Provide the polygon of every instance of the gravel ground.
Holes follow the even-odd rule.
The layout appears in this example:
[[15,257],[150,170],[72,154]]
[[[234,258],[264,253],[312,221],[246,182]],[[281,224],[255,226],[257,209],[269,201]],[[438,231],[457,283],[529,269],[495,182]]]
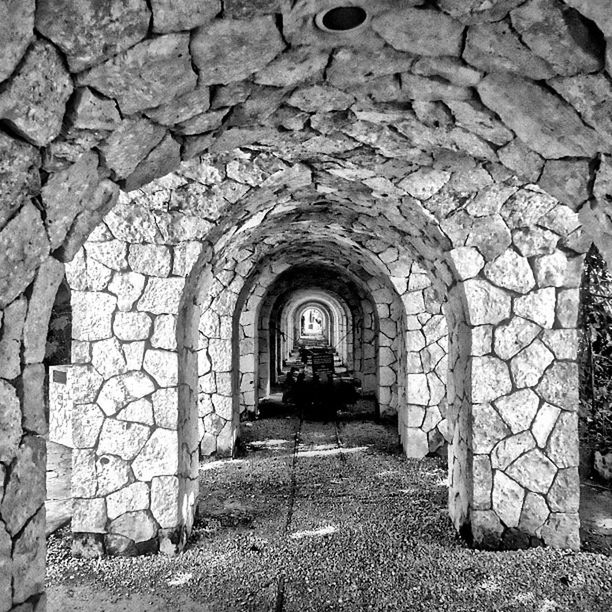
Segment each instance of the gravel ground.
[[296,418],[277,418],[245,424],[241,457],[232,461],[210,461],[202,464],[199,516],[188,550],[176,558],[161,557],[113,558],[92,561],[71,559],[69,552],[69,535],[66,529],[49,538],[47,579],[50,611],[214,611],[351,611],[358,610],[483,612],[487,611],[582,612],[612,611],[612,558],[600,554],[563,552],[546,549],[496,553],[470,550],[456,535],[446,514],[446,471],[440,459],[409,460],[401,455],[393,426],[356,420],[334,423],[299,422]]

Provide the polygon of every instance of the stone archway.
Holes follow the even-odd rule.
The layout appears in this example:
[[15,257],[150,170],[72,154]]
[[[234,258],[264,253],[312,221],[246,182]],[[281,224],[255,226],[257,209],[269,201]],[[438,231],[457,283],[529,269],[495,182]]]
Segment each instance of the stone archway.
[[[39,483],[44,463],[38,428],[29,419],[40,420],[41,376],[28,377],[42,361],[28,350],[33,340],[21,330],[35,329],[34,336],[46,337],[46,316],[53,298],[44,291],[42,266],[57,267],[74,256],[79,245],[117,201],[117,183],[129,190],[146,184],[208,147],[217,153],[243,144],[288,151],[302,150],[312,157],[331,155],[333,172],[320,182],[323,191],[359,176],[372,194],[392,192],[405,177],[402,192],[421,196],[461,168],[463,181],[499,179],[509,172],[536,182],[580,214],[582,224],[610,261],[609,163],[610,129],[600,105],[610,98],[604,38],[612,36],[606,7],[578,0],[495,3],[485,10],[448,0],[423,8],[390,9],[388,2],[371,3],[371,26],[357,37],[346,37],[342,45],[311,25],[316,3],[300,2],[281,8],[284,39],[293,45],[287,51],[276,25],[277,4],[230,8],[218,19],[218,5],[195,11],[166,10],[166,4],[138,2],[125,6],[110,2],[101,14],[73,10],[72,2],[29,1],[6,13],[7,46],[0,68],[1,156],[6,162],[0,242],[0,304],[4,311],[2,339],[9,366],[19,363],[19,372],[3,369],[2,464],[5,486],[1,508],[0,559],[10,570],[3,572],[3,608],[37,602],[41,587],[42,515]],[[364,146],[389,155],[378,164],[361,163]],[[441,198],[428,203],[452,234]],[[586,35],[575,38],[563,16],[571,9],[573,24]],[[483,197],[472,204],[487,214],[496,206]],[[26,307],[25,325],[5,315]],[[10,573],[21,587],[12,590],[4,577]],[[333,156],[346,153],[354,160],[344,165]],[[400,178],[392,165],[399,158],[404,168]],[[230,180],[225,195],[236,197]],[[14,484],[26,472],[28,484]],[[562,247],[576,245],[570,234]],[[176,229],[171,223],[153,231]],[[237,159],[228,176],[242,165]],[[15,523],[15,507],[23,517]]]

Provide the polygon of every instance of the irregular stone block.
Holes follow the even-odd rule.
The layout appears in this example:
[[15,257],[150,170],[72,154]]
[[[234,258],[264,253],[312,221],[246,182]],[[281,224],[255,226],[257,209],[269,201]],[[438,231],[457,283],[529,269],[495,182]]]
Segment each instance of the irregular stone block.
[[461,101],[466,100],[472,97],[472,93],[469,88],[442,81],[407,73],[401,75],[401,98],[412,100],[417,100],[434,101],[438,100],[447,101]]
[[103,340],[111,337],[112,333],[111,327],[112,317],[115,310],[117,301],[115,297],[101,292],[80,292],[74,291],[71,298],[73,317],[73,339],[87,341]]
[[[133,272],[119,273],[117,272],[113,274],[113,279],[108,287],[109,291],[117,296],[117,305],[120,311],[129,311],[132,307],[134,303],[142,294],[146,280],[144,275]],[[139,339],[125,337],[124,340],[135,339]],[[139,321],[144,325],[144,320],[142,319]],[[117,312],[117,317],[120,315]],[[125,333],[130,334],[127,331]]]
[[506,527],[517,527],[519,523],[522,508],[525,494],[524,490],[520,485],[500,471],[494,471],[494,482],[492,498],[493,505],[493,509],[499,518]]
[[114,317],[113,330],[114,334],[121,340],[126,341],[144,340],[148,339],[151,327],[151,318],[146,313],[124,312],[117,312]]
[[162,141],[140,162],[132,174],[129,175],[122,184],[123,189],[128,192],[139,188],[158,178],[164,177],[178,167],[181,161],[180,150],[180,145],[167,133]]
[[97,487],[96,476],[95,451],[92,449],[75,449],[72,454],[71,493],[72,497],[77,497],[90,498],[95,496]]
[[576,551],[580,550],[580,539],[579,532],[580,522],[578,513],[567,514],[565,513],[552,513],[542,529],[541,534],[545,544],[554,548],[569,549]]
[[92,364],[101,375],[106,380],[113,376],[126,372],[126,362],[120,344],[116,338],[110,338],[106,340],[103,340],[92,343]]
[[547,503],[543,496],[532,492],[528,492],[525,498],[522,510],[519,524],[519,528],[529,534],[537,536],[540,534],[540,530],[548,518],[550,513]]
[[118,413],[116,418],[119,420],[141,423],[146,425],[153,426],[154,424],[153,409],[151,400],[147,399],[140,399],[130,403],[122,410]]
[[517,254],[514,250],[508,249],[501,255],[492,262],[488,263],[485,267],[484,272],[489,281],[498,286],[504,288],[523,294],[528,293],[535,285],[535,280],[531,268],[527,259]]
[[97,452],[101,454],[115,454],[125,460],[130,460],[134,458],[143,447],[149,437],[150,429],[142,424],[125,422],[107,418],[102,427],[98,444]]
[[442,13],[433,10],[409,8],[390,11],[375,17],[371,23],[371,28],[395,49],[419,55],[432,56],[460,56],[463,25]]
[[536,55],[524,44],[513,30],[504,22],[474,25],[468,29],[463,57],[469,64],[486,72],[510,72],[536,80],[548,79],[555,76],[555,72],[550,64],[544,59]]
[[121,120],[115,101],[101,96],[87,87],[83,87],[76,90],[72,103],[67,115],[67,120],[72,128],[76,129],[95,130],[113,130],[120,124]]
[[0,405],[4,408],[0,412],[0,462],[9,466],[17,454],[22,434],[20,403],[14,388],[5,381],[0,380]]
[[288,51],[257,72],[254,77],[255,82],[262,85],[277,87],[294,87],[301,83],[313,80],[319,80],[329,60],[328,53],[306,47],[299,47]]
[[407,427],[405,430],[404,444],[403,445],[407,457],[412,458],[424,458],[429,452],[429,445],[427,435],[423,430],[417,428]]
[[19,376],[20,370],[20,357],[22,346],[22,339],[24,323],[28,306],[26,299],[22,297],[12,303],[5,309],[1,335],[0,340],[0,377],[10,380]]
[[93,448],[98,440],[98,436],[104,420],[104,414],[100,409],[97,404],[92,403],[88,404],[80,404],[77,410],[73,412],[72,426],[72,435],[74,446],[78,449],[84,449]]
[[512,239],[515,246],[519,252],[523,257],[532,257],[538,255],[548,255],[553,253],[559,240],[559,236],[553,232],[544,228],[536,227],[527,227],[514,230],[512,233]]
[[160,33],[171,32],[185,30],[189,30],[207,23],[220,13],[222,5],[220,0],[152,0],[151,5],[153,12],[153,31]]
[[554,359],[554,356],[539,339],[535,339],[528,347],[524,349],[515,356],[510,363],[510,367],[514,383],[517,388],[521,388],[535,386],[540,380],[543,374],[546,369]]
[[177,314],[180,301],[185,282],[185,278],[157,278],[153,277],[148,279],[143,295],[137,304],[138,311],[146,311],[155,314]]
[[121,270],[127,268],[127,262],[126,258],[127,250],[127,245],[121,241],[117,240],[111,240],[103,242],[88,242],[85,246],[85,250],[88,260],[96,260],[108,268],[115,270]]
[[497,549],[501,540],[504,531],[504,527],[496,513],[491,510],[473,510],[471,518],[471,526],[474,543],[478,546],[485,548]]
[[103,382],[102,378],[92,365],[79,365],[73,364],[68,371],[70,394],[73,401],[77,404],[94,402],[97,394]]
[[577,410],[579,398],[578,393],[578,365],[574,362],[555,362],[545,373],[541,381],[536,388],[537,393],[546,401],[568,411],[573,411]]
[[45,374],[45,366],[41,363],[24,365],[21,380],[22,394],[23,427],[26,431],[40,435],[44,435],[48,433],[47,417],[45,413],[45,392],[44,388]]
[[537,84],[507,73],[489,74],[477,85],[477,89],[484,104],[499,115],[504,123],[529,147],[546,158],[555,159],[566,157],[592,157],[598,151],[608,151],[611,147],[606,145],[595,131],[585,126],[573,108]]
[[147,483],[140,482],[136,482],[108,495],[106,499],[108,518],[112,520],[127,512],[132,512],[142,510],[147,510],[149,507],[149,487]]
[[491,507],[491,496],[493,481],[491,463],[489,457],[482,455],[475,455],[473,458],[472,470],[473,478],[473,501],[475,510],[489,510]]
[[42,198],[45,209],[45,223],[52,251],[61,246],[77,214],[90,205],[91,198],[99,180],[97,171],[98,163],[97,155],[92,152],[83,155],[77,162],[65,170],[51,175],[46,184],[42,189]]
[[37,41],[29,49],[16,72],[0,93],[0,119],[4,120],[22,137],[37,146],[44,146],[59,135],[67,101],[73,90],[72,82],[69,74],[65,70],[61,56],[53,46],[45,41]]
[[171,528],[176,527],[179,523],[179,480],[174,476],[160,476],[152,479],[151,484],[151,512],[161,528]]
[[13,603],[24,602],[29,598],[44,591],[45,559],[45,509],[41,507],[25,527],[14,543],[13,554],[13,569],[12,573],[13,583]]
[[176,317],[173,315],[160,315],[155,318],[154,325],[154,331],[151,340],[151,347],[170,350],[175,350],[177,346],[176,331]]
[[130,464],[126,461],[113,454],[99,456],[96,461],[97,485],[97,494],[100,496],[105,496],[126,486],[130,480],[132,475],[131,473]]
[[2,512],[2,517],[8,531],[12,536],[16,536],[45,501],[45,483],[46,445],[45,440],[37,436],[28,435],[24,437],[16,453],[16,460],[12,466],[8,482],[5,486],[4,495],[0,508]]
[[144,370],[149,373],[160,387],[171,387],[177,385],[178,381],[178,356],[176,352],[169,351],[155,350],[146,350],[144,358],[143,365]]
[[43,223],[38,211],[31,203],[27,203],[22,208],[6,225],[0,234],[0,308],[4,308],[16,298],[29,284],[33,279],[39,265],[46,259],[49,252],[49,244]]
[[139,510],[141,511],[128,512],[111,522],[110,529],[111,533],[119,534],[131,539],[136,543],[145,542],[153,539],[157,534],[158,526],[148,511]]
[[128,371],[139,370],[141,369],[144,355],[145,342],[131,342],[129,343],[124,343],[122,347],[126,360]]
[[483,454],[487,454],[491,452],[498,442],[510,435],[510,430],[497,411],[489,404],[474,404],[472,407],[473,425],[473,449],[474,453]]
[[550,160],[545,163],[544,169],[538,183],[540,187],[574,210],[578,210],[582,203],[588,199],[589,195],[588,183],[590,174],[588,166],[588,160]]
[[0,82],[8,78],[21,60],[33,38],[35,4],[34,0],[8,0],[0,5],[0,39],[3,43],[3,53],[0,59]]
[[525,296],[520,296],[513,299],[514,313],[518,316],[528,319],[545,328],[552,328],[554,320],[556,297],[554,288],[544,288],[533,291]]
[[144,113],[147,117],[156,123],[166,126],[173,126],[184,122],[209,109],[210,105],[210,92],[209,87],[199,84],[194,90],[177,96],[167,103],[152,109],[146,110]]
[[177,474],[178,466],[178,441],[177,432],[159,428],[154,431],[142,450],[134,460],[132,464],[133,471],[137,479],[143,481],[150,481],[156,476],[171,476]]
[[71,72],[79,72],[106,59],[132,46],[146,36],[149,27],[150,13],[145,0],[113,0],[101,3],[94,0],[43,0],[37,3],[36,20],[36,29],[56,44],[66,55]]
[[98,397],[98,403],[107,416],[111,416],[117,413],[118,410],[130,402],[141,398],[153,392],[155,388],[153,381],[144,372],[131,372],[114,377],[105,382]]
[[510,313],[510,304],[511,300],[510,296],[507,292],[492,285],[485,280],[477,279],[469,279],[463,283],[464,290],[468,304],[468,316],[469,320],[472,325],[495,324],[509,317]]
[[[469,66],[467,66],[459,59],[452,57],[423,57],[418,59],[412,68],[413,73],[423,76],[439,76],[456,85],[467,87],[474,86],[480,81],[483,76],[481,72]],[[397,72],[405,72],[401,70]]]
[[95,533],[77,533],[73,532],[72,539],[71,553],[73,557],[78,558],[92,559],[102,557],[104,554],[104,538],[101,534]]
[[135,171],[139,163],[143,161],[152,150],[161,142],[165,134],[165,129],[143,118],[127,118],[100,146],[100,151],[106,164],[112,171],[114,179],[124,179]]
[[152,399],[156,425],[159,427],[176,430],[177,426],[178,408],[178,392],[177,388],[163,388],[158,390],[153,394]]
[[476,403],[484,403],[489,402],[501,396],[508,394],[512,388],[508,367],[506,363],[494,357],[483,356],[485,357],[474,357],[472,360],[472,401]]
[[[38,169],[41,163],[40,154],[36,148],[28,144],[10,137],[4,133],[0,133],[0,231],[20,207],[29,201],[30,197],[37,195],[40,189],[40,178]],[[4,22],[0,18],[0,24]]]
[[156,276],[165,277],[169,275],[171,264],[171,258],[169,248],[161,245],[143,244],[132,244],[129,249],[128,262],[133,271],[141,273],[150,276]]
[[557,467],[539,450],[535,449],[529,451],[520,457],[508,467],[507,474],[528,490],[538,493],[547,493],[550,488],[557,473]]
[[530,181],[536,181],[540,175],[541,169],[544,163],[541,157],[525,145],[517,137],[515,139],[497,151],[499,161],[503,164],[520,178]]
[[282,51],[284,45],[273,18],[265,16],[245,21],[226,19],[217,21],[197,29],[191,39],[191,52],[193,60],[199,71],[200,84],[225,84],[241,80],[264,67]]
[[475,23],[492,21],[495,22],[504,18],[510,10],[520,4],[523,0],[496,0],[485,2],[481,0],[438,0],[438,5],[440,9],[464,23]]
[[530,389],[524,389],[498,399],[494,403],[497,410],[503,419],[509,426],[513,434],[528,430],[538,410],[539,400],[538,396]]
[[346,110],[354,101],[354,97],[330,86],[312,85],[312,86],[296,89],[287,102],[291,105],[296,107],[306,112],[328,112],[338,110]]
[[530,47],[537,55],[545,59],[558,74],[569,75],[584,72],[597,72],[603,65],[600,49],[586,24],[577,13],[567,10],[554,0],[530,0],[510,12],[512,24],[524,43]]
[[105,533],[107,519],[105,498],[95,498],[87,499],[75,498],[73,501],[72,532],[97,533]]
[[574,328],[577,324],[580,306],[580,297],[578,289],[566,289],[558,292],[556,312],[556,319],[560,327]]
[[552,512],[578,513],[580,503],[580,480],[578,468],[567,468],[559,470],[554,482],[547,495],[547,500]]

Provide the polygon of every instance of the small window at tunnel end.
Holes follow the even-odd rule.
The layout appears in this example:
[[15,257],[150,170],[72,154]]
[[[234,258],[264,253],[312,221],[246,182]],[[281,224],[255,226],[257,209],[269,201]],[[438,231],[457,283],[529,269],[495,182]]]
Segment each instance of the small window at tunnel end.
[[353,32],[363,27],[369,21],[369,16],[366,10],[359,6],[354,6],[340,6],[325,10],[316,15],[315,19],[315,23],[318,28],[324,31],[332,33],[344,33]]

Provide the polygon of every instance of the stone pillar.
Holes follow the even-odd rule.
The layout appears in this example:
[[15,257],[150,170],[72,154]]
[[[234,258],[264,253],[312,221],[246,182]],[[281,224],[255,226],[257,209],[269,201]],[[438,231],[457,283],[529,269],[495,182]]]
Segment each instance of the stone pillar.
[[[476,545],[486,547],[524,547],[541,543],[560,548],[579,549],[579,492],[577,411],[578,403],[577,326],[580,274],[583,257],[569,249],[555,248],[559,238],[551,229],[561,233],[572,221],[566,209],[559,206],[558,217],[548,214],[549,229],[521,227],[513,233],[513,243],[478,271],[483,261],[473,268],[475,275],[458,284],[464,293],[468,316],[470,374],[467,397],[471,400],[471,445],[468,449],[472,486],[469,513],[472,535]],[[452,254],[458,270],[467,271],[466,261],[478,259],[468,250],[458,249]]]
[[[113,237],[103,227],[68,266],[68,277],[72,290],[73,332],[73,363],[69,372],[74,409],[73,418],[73,553],[78,556],[127,555],[159,550],[170,554],[180,550],[191,527],[194,498],[190,431],[197,437],[197,426],[191,414],[195,407],[193,395],[180,387],[176,323],[185,279],[172,271],[173,251],[168,246],[149,244],[129,244]],[[184,357],[183,369],[193,369],[194,358]],[[185,403],[179,403],[179,393],[185,395]]]

